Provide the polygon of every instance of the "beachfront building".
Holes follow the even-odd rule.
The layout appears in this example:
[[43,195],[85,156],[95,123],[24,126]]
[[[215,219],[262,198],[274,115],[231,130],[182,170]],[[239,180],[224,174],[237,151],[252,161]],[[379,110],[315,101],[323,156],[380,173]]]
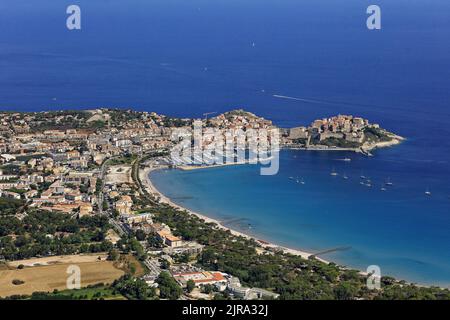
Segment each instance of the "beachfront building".
[[173,235],[172,234],[170,230],[164,229],[157,232],[157,234],[158,238],[166,245],[172,248],[174,248],[179,247],[183,245],[183,243],[182,239]]
[[225,290],[228,281],[226,277],[229,275],[219,272],[200,271],[202,272],[196,272],[174,273],[173,275],[174,279],[183,287],[186,287],[188,280],[192,280],[197,287],[203,286],[209,284],[214,285],[221,291]]
[[183,241],[181,245],[176,247],[168,247],[163,249],[163,251],[167,254],[187,254],[192,255],[201,253],[204,247],[204,246],[196,242],[192,241]]
[[273,299],[277,299],[280,295],[260,288],[251,288],[242,286],[240,282],[239,278],[233,276],[228,279],[227,287],[228,291],[232,294],[234,298],[247,300],[262,299],[266,299],[268,298]]
[[153,224],[152,217],[153,215],[150,213],[143,213],[141,214],[135,214],[124,216],[123,217],[127,224],[131,225],[130,226],[138,224],[145,223]]

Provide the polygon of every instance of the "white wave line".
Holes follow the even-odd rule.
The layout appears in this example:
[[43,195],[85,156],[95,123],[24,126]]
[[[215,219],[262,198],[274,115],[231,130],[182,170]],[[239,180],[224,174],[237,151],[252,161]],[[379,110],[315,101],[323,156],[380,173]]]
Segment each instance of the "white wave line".
[[316,103],[321,104],[325,103],[329,103],[328,102],[315,100],[299,98],[295,97],[280,95],[273,95],[273,97],[283,99],[293,100],[305,102]]

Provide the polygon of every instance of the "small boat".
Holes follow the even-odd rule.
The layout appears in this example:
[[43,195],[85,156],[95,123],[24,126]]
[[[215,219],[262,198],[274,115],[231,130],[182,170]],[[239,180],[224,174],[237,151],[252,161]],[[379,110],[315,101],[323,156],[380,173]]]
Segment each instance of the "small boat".
[[428,188],[425,192],[425,195],[429,196],[433,195],[432,194],[429,190]]
[[343,176],[343,179],[347,180],[348,178],[348,177],[345,173]]
[[291,176],[288,178],[292,180],[295,178]]
[[350,158],[343,158],[341,159],[336,159],[336,161],[339,161],[350,162],[353,160]]
[[330,174],[332,176],[336,176],[339,174],[335,171],[334,167],[332,171]]
[[360,179],[366,179],[366,176],[362,175],[361,174]]
[[372,187],[372,185],[373,184],[369,183],[364,184],[368,187]]
[[303,186],[305,184],[305,180],[304,182],[303,177],[300,182]]
[[388,178],[385,184],[387,186],[393,186],[393,184],[390,180],[390,178]]
[[380,190],[384,192],[385,191],[387,190],[385,187],[381,186]]

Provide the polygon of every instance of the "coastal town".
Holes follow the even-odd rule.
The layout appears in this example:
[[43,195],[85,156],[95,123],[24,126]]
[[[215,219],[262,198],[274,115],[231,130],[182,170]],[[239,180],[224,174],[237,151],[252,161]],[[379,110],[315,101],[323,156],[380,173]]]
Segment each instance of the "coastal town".
[[[132,195],[136,191],[132,189],[131,168],[136,159],[150,152],[168,152],[174,143],[171,137],[172,131],[181,127],[191,130],[192,119],[171,119],[155,113],[100,109],[91,111],[79,112],[7,113],[1,114],[0,139],[0,190],[2,197],[26,201],[28,208],[76,214],[81,217],[103,211],[105,196],[113,200],[112,207],[121,216],[131,214],[133,206]],[[379,144],[395,144],[402,139],[361,118],[340,115],[335,117],[315,121],[308,127],[300,127],[289,129],[278,129],[283,132],[281,146],[320,149],[362,148],[368,150]],[[235,110],[204,121],[205,126],[232,130],[269,129],[276,129],[271,121],[242,110]],[[215,138],[205,134],[203,138],[205,147]]]
[[[81,276],[82,287],[89,287],[100,297],[111,297],[134,299],[286,299],[298,297],[300,288],[288,288],[291,279],[315,277],[323,271],[322,281],[331,282],[329,296],[369,299],[378,296],[376,292],[360,292],[341,285],[346,276],[360,289],[366,279],[356,272],[323,262],[305,253],[291,251],[223,228],[219,222],[191,214],[172,203],[154,188],[148,178],[149,170],[175,167],[168,155],[174,144],[172,131],[182,128],[192,131],[193,119],[177,119],[150,112],[112,109],[97,109],[82,111],[60,111],[29,113],[0,113],[0,297],[30,298],[37,292],[42,295],[72,294],[65,291],[66,270],[55,273],[51,268],[66,265],[66,260],[76,261],[86,273]],[[236,110],[201,120],[203,126],[231,130],[268,129],[281,132],[281,147],[318,150],[341,149],[366,153],[375,148],[397,144],[403,139],[362,118],[342,115],[314,121],[310,126],[287,129],[277,128],[271,121],[242,110]],[[47,284],[40,286],[25,276],[27,271],[38,272],[45,269],[54,277],[63,279],[59,285],[52,287]],[[388,285],[403,287],[405,283],[387,277],[384,282]],[[110,277],[95,277],[103,268],[111,268]],[[243,260],[246,256],[253,257],[253,264],[247,265]],[[205,146],[215,139],[205,134],[204,138]],[[261,274],[272,274],[263,280]],[[48,223],[52,226],[45,229],[44,223]]]

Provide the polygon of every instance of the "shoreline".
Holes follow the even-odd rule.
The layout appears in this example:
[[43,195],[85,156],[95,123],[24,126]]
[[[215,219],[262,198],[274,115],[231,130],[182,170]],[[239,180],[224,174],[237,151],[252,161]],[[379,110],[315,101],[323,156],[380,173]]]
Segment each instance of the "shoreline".
[[[202,219],[207,223],[213,223],[223,230],[230,231],[233,235],[255,240],[262,247],[266,249],[278,249],[286,253],[303,257],[301,258],[307,259],[315,254],[302,250],[289,248],[284,246],[278,245],[276,243],[270,242],[228,227],[224,225],[218,220],[204,215],[179,205],[175,203],[169,198],[162,193],[155,187],[150,178],[150,173],[157,170],[167,169],[168,167],[164,165],[158,165],[160,166],[152,167],[146,166],[145,169],[139,171],[140,178],[144,186],[150,194],[155,195],[159,197],[159,202],[167,204],[177,209],[184,211],[201,219]],[[315,258],[321,262],[329,264],[331,262],[316,256]],[[194,170],[204,168],[210,168],[210,166],[199,166],[201,167],[186,169],[189,170]],[[178,168],[178,169],[185,170],[185,169]]]
[[[183,165],[175,166],[174,169],[177,169],[185,171],[189,171],[201,169],[215,168],[227,166],[238,165],[244,165],[249,163],[246,161],[241,161],[243,162],[225,163],[221,164],[203,165]],[[154,190],[156,190],[156,193],[160,194],[160,193],[153,185]]]

